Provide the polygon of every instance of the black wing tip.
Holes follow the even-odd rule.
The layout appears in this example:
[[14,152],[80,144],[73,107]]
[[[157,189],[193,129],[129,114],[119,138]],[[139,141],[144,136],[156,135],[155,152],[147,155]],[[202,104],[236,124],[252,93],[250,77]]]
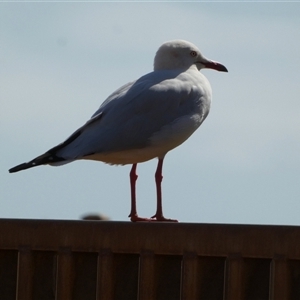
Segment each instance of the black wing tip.
[[28,169],[34,167],[38,166],[42,164],[47,163],[48,157],[48,153],[46,153],[28,162],[20,164],[10,169],[9,168],[9,173],[13,173]]
[[10,174],[11,173],[18,172],[17,168],[15,167],[12,168],[8,170]]
[[10,173],[18,172],[17,171],[16,169],[15,171],[15,167],[10,169],[7,171]]
[[9,173],[14,173],[19,171],[28,169],[34,167],[42,165],[45,165],[53,163],[58,162],[64,161],[65,159],[55,156],[48,152],[46,152],[46,153],[32,160],[32,161],[20,164],[10,169],[9,168]]
[[21,164],[16,166],[10,169],[9,168],[9,173],[13,173],[23,170],[30,168],[35,166],[35,164],[29,163],[23,163]]
[[[50,164],[52,163],[64,161],[65,159],[61,157],[56,156],[56,152],[72,142],[82,133],[82,129],[85,125],[84,126],[80,128],[71,135],[67,140],[60,144],[52,148],[45,153],[37,157],[31,161],[26,163],[23,163],[12,168],[8,170],[10,174],[11,173],[14,173],[23,170],[41,165]],[[91,118],[86,124],[90,124],[94,122],[102,117],[102,112],[97,115]]]

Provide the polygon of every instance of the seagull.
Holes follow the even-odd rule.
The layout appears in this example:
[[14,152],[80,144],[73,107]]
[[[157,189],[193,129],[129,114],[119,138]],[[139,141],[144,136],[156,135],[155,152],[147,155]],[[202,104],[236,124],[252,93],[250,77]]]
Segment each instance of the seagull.
[[[203,122],[209,113],[212,96],[211,86],[205,76],[200,73],[201,69],[208,68],[223,72],[228,72],[225,66],[220,63],[205,58],[194,44],[184,40],[172,40],[162,44],[157,51],[154,60],[154,70],[136,80],[122,86],[109,96],[87,122],[64,141],[46,152],[30,161],[16,166],[10,169],[10,173],[16,172],[41,165],[47,165],[56,166],[66,164],[76,160],[82,159],[99,161],[113,165],[123,165],[132,164],[130,175],[131,199],[131,209],[129,217],[132,222],[145,221],[155,221],[178,222],[177,220],[165,218],[163,214],[162,203],[162,193],[161,189],[163,161],[167,153],[187,140]],[[155,158],[159,159],[155,175],[157,198],[157,204],[156,213],[150,218],[138,217],[136,205],[136,181],[138,177],[136,171],[138,164]]]

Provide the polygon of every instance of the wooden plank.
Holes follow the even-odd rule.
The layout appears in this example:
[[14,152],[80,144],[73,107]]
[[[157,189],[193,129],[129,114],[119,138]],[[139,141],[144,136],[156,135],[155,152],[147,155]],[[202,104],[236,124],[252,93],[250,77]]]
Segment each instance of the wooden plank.
[[288,282],[287,265],[287,261],[285,257],[281,255],[276,255],[273,259],[271,264],[270,277],[270,300],[277,300],[288,299]]
[[186,252],[183,256],[182,281],[181,279],[182,284],[181,289],[181,300],[199,299],[199,292],[198,294],[199,289],[198,272],[199,272],[198,267],[198,257],[196,253],[194,252]]
[[300,299],[300,261],[298,260],[292,260],[288,259],[287,262],[287,275],[288,281],[287,279],[288,287],[288,295],[287,299],[292,300],[296,299]]
[[20,249],[18,253],[18,262],[17,283],[17,292],[16,299],[19,300],[32,300],[33,298],[33,268],[32,255],[31,251],[29,247],[20,247]]
[[[162,222],[152,223],[143,222],[136,224],[128,222],[94,221],[24,220],[0,220],[0,249],[18,249],[20,245],[30,245],[32,250],[39,250],[56,251],[60,248],[72,246],[72,250],[81,252],[88,251],[98,252],[100,248],[109,248],[115,253],[138,253],[143,249],[151,249],[155,254],[170,255],[181,255],[185,252],[196,252],[198,256],[226,256],[230,253],[242,253],[244,257],[273,258],[274,253],[285,255],[291,259],[300,259],[300,226],[294,226],[235,225],[221,224],[164,223]],[[176,238],[173,237],[176,230]]]
[[[138,294],[139,299],[158,299],[172,295],[173,299],[186,299],[210,294],[207,282],[215,280],[220,287],[221,277],[209,279],[214,272],[209,273],[210,256],[212,265],[220,271],[220,264],[213,257],[220,259],[226,257],[224,299],[246,299],[256,297],[272,300],[291,299],[300,299],[299,279],[300,275],[300,226],[227,225],[219,224],[191,224],[145,223],[135,224],[127,222],[98,222],[38,220],[16,220],[0,219],[0,242],[2,271],[0,273],[2,282],[1,293],[32,300],[37,299],[43,290],[47,290],[48,299],[74,299],[74,280],[82,281],[75,288],[92,286],[97,281],[97,299],[113,299],[122,289],[122,268],[117,267],[126,264],[128,254],[128,264],[136,269],[140,255]],[[98,263],[88,281],[83,274],[90,268],[82,268],[81,273],[76,271],[81,264],[80,259],[86,255],[89,266]],[[87,253],[78,257],[77,267],[72,253]],[[57,252],[57,264],[53,268],[52,257]],[[52,277],[55,282],[55,294],[51,295]],[[51,274],[57,272],[49,279],[38,274]],[[97,262],[97,254],[91,259],[92,252],[99,253]],[[120,289],[116,295],[115,285]],[[130,282],[129,278],[125,277],[125,281]],[[204,257],[203,262],[198,258]],[[131,279],[135,286],[135,279]],[[196,287],[197,281],[201,284]],[[95,278],[97,267],[97,280]],[[94,296],[94,291],[90,297]]]
[[142,250],[140,256],[140,261],[139,280],[139,284],[138,299],[141,300],[150,300],[155,299],[154,277],[154,274],[155,260],[153,251],[147,250]]
[[98,256],[97,277],[97,289],[96,298],[97,300],[108,299],[114,299],[114,293],[113,272],[113,254],[111,250],[106,248],[107,249],[101,249]]
[[58,253],[57,260],[57,272],[56,279],[57,277],[56,286],[56,300],[72,300],[72,296],[74,279],[74,271],[73,267],[72,254],[70,248],[61,248]]
[[241,255],[238,253],[232,253],[234,254],[229,254],[229,255],[226,261],[225,278],[225,286],[224,299],[227,300],[232,300],[243,299],[242,296],[242,286],[243,288],[242,279],[242,275],[243,261]]

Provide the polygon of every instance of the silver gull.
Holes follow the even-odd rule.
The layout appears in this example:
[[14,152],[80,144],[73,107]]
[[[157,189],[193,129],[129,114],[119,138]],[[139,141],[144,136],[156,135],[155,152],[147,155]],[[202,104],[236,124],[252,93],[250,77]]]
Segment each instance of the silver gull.
[[[206,118],[210,109],[212,94],[211,87],[206,77],[199,72],[201,69],[208,68],[227,73],[226,67],[219,63],[208,59],[203,56],[195,45],[183,40],[173,40],[164,43],[156,53],[154,61],[154,71],[143,76],[137,80],[126,84],[118,89],[107,98],[87,122],[62,143],[52,148],[43,154],[28,162],[9,169],[11,173],[42,165],[60,165],[81,159],[95,160],[114,165],[120,165],[133,164],[130,173],[131,197],[131,210],[129,216],[132,221],[178,221],[165,218],[162,209],[162,196],[161,189],[163,160],[167,153],[187,140]],[[155,176],[157,195],[157,211],[151,218],[143,218],[138,216],[136,206],[136,199],[135,186],[137,178],[136,169],[138,163],[147,161],[158,157],[158,163]]]

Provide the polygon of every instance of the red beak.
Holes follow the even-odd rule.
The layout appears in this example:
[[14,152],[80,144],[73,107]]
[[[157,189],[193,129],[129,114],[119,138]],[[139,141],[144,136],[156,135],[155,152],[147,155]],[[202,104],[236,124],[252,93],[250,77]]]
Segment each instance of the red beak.
[[206,67],[204,68],[208,68],[223,72],[228,72],[227,68],[223,65],[217,62],[211,61],[210,61],[203,63],[202,61],[202,64]]

